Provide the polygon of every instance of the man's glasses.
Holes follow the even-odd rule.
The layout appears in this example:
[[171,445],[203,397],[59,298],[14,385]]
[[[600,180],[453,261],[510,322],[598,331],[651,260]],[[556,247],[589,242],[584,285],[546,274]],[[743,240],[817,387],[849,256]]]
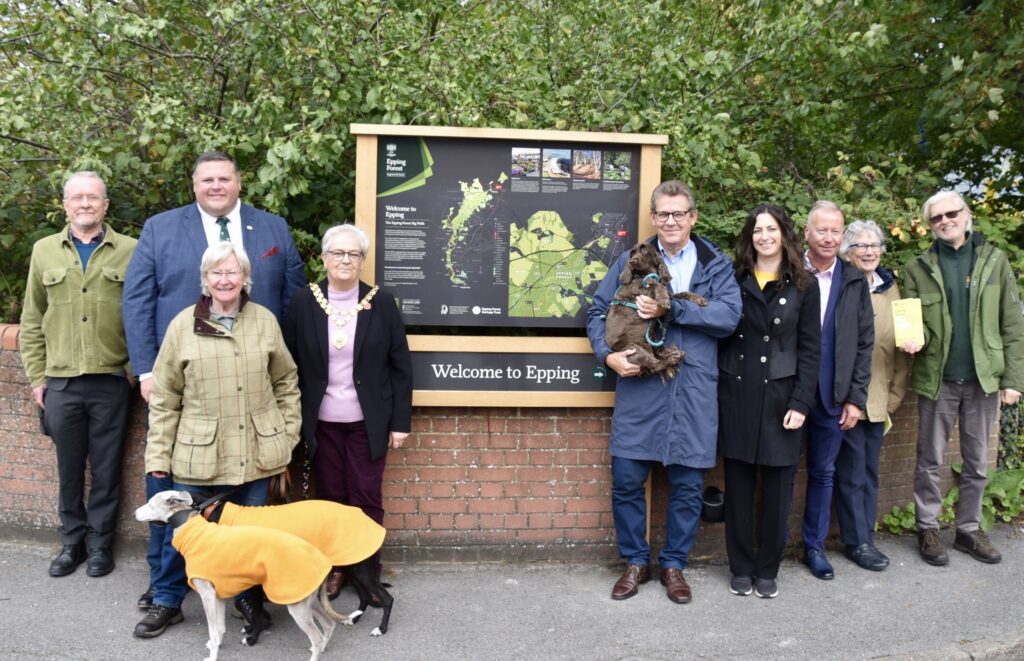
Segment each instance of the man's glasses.
[[690,209],[683,211],[658,211],[654,212],[654,216],[659,224],[664,224],[672,220],[678,223],[689,217],[694,213],[694,209]]
[[870,252],[882,252],[885,247],[883,243],[854,243],[850,245],[850,249],[854,250],[857,253],[862,254]]
[[91,204],[98,204],[104,197],[93,194],[81,194],[79,195],[66,197],[64,200],[73,204],[81,205],[87,202]]
[[944,218],[951,220],[955,219],[963,210],[964,212],[965,207],[961,207],[960,209],[939,214],[929,217],[929,221],[933,224],[938,222]]
[[362,252],[357,250],[350,251],[335,250],[323,253],[334,262],[343,262],[347,256],[349,261],[354,262],[359,261],[363,256]]

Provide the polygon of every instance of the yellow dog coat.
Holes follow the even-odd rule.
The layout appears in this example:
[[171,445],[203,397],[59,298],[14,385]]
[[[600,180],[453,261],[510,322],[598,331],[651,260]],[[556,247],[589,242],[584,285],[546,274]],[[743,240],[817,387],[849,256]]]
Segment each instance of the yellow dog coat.
[[219,521],[220,526],[262,526],[289,533],[310,543],[326,556],[335,567],[355,564],[372,556],[382,545],[387,531],[369,517],[359,508],[324,500],[305,500],[284,505],[270,506],[239,506],[232,503],[225,503]]
[[208,580],[215,586],[217,597],[223,599],[234,596],[255,585],[262,585],[267,597],[274,603],[286,605],[301,601],[316,590],[331,570],[331,562],[314,546],[291,534],[263,527],[247,526],[225,527],[210,523],[200,516],[193,516],[176,531],[171,543],[185,559],[189,584],[195,589],[193,582],[196,578]]

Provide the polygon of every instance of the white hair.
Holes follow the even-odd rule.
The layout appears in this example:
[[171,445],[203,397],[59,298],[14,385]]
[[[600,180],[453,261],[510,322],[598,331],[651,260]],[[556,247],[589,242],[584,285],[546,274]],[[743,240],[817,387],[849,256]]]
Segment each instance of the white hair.
[[[926,200],[922,206],[921,213],[922,220],[924,224],[930,227],[931,225],[930,221],[931,209],[933,205],[946,200],[953,199],[958,201],[967,213],[967,221],[965,225],[965,234],[971,232],[973,224],[973,213],[965,199],[959,192],[952,190],[944,190],[936,193]],[[937,239],[938,237],[933,227],[932,234],[933,238]]]
[[63,197],[67,198],[67,192],[69,184],[76,179],[97,179],[103,188],[103,198],[106,199],[106,186],[104,181],[100,175],[93,171],[76,171],[67,176],[64,181],[62,189]]
[[879,225],[874,220],[858,220],[852,222],[846,227],[841,245],[839,251],[839,256],[846,261],[849,261],[847,257],[852,245],[861,234],[870,233],[874,234],[881,245],[881,250],[880,255],[886,253],[886,246],[884,234]]
[[359,240],[360,248],[364,258],[369,250],[369,238],[363,230],[350,223],[346,223],[333,226],[326,231],[322,240],[322,253],[326,254],[333,240],[340,235],[345,233],[354,235]]
[[843,217],[845,223],[845,215],[841,209],[836,203],[826,200],[818,200],[813,203],[808,213],[807,220],[807,229],[812,228],[813,222],[813,218],[816,212],[824,210],[829,211],[834,211],[840,213]]
[[230,256],[235,256],[242,270],[244,278],[244,289],[246,293],[251,293],[252,284],[251,273],[251,263],[244,249],[229,241],[220,241],[209,246],[202,255],[200,269],[200,276],[201,292],[203,296],[211,296],[206,283],[206,277],[212,269]]

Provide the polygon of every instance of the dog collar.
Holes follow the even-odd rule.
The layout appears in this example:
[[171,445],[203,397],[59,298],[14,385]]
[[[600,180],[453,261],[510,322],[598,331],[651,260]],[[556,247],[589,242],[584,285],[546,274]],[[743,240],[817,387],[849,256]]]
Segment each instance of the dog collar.
[[185,524],[187,521],[195,512],[187,509],[185,510],[181,510],[176,512],[170,516],[167,522],[172,528],[177,528]]

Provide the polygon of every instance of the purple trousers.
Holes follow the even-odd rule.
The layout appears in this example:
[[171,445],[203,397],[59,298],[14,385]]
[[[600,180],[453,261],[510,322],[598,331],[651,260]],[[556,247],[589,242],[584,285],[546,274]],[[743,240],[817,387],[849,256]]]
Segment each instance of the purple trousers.
[[386,463],[386,455],[376,460],[371,458],[367,431],[363,421],[344,423],[318,421],[316,431],[317,447],[313,462],[316,481],[316,494],[318,498],[360,508],[367,516],[383,526],[382,482]]

